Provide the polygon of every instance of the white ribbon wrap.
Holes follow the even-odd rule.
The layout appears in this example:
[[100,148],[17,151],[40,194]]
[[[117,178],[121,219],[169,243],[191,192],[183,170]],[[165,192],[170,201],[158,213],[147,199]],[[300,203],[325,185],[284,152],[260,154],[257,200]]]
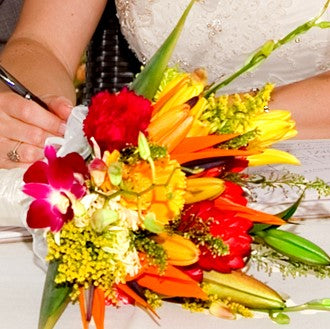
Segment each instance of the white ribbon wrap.
[[[47,249],[44,238],[44,230],[32,230],[27,227],[26,220],[26,215],[31,199],[22,192],[24,169],[18,168],[13,169],[0,169],[0,226],[25,226],[33,234],[33,249],[36,255],[40,258],[42,267],[44,267],[44,261],[47,251]],[[56,155],[63,156],[72,152],[77,152],[86,159],[90,153],[91,149],[84,135],[82,128],[82,124],[88,110],[86,106],[81,105],[74,108],[68,120],[64,138],[56,137],[51,137],[46,140],[46,145],[54,145],[58,150]]]

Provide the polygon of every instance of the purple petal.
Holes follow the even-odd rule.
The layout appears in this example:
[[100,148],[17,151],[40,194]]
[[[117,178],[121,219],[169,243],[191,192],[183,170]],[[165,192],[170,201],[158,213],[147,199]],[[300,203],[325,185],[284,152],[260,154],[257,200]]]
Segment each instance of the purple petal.
[[28,168],[23,177],[23,181],[26,183],[36,182],[40,183],[44,183],[47,184],[48,180],[47,176],[48,166],[45,162],[41,161],[37,161]]
[[47,184],[35,183],[28,183],[23,186],[23,192],[37,199],[47,199],[53,190],[51,186]]

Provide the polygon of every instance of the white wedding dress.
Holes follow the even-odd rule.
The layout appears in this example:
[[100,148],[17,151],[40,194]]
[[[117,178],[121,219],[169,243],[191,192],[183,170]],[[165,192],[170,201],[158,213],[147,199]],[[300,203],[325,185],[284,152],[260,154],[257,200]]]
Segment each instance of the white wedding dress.
[[[197,67],[205,67],[208,72],[210,82],[232,73],[241,66],[251,53],[269,39],[278,39],[284,36],[294,28],[317,15],[323,6],[324,0],[307,0],[303,2],[296,0],[204,0],[196,3],[192,9],[173,56],[171,64],[177,63],[188,71]],[[243,76],[228,87],[227,91],[247,90],[262,85],[268,81],[280,84],[285,84],[305,78],[330,69],[330,30],[321,30],[314,27],[312,30],[279,49],[258,69]],[[118,15],[122,25],[122,32],[141,61],[149,59],[171,31],[190,0],[131,0],[116,0]],[[20,206],[28,201],[20,190],[23,171],[21,169],[7,170],[0,169],[0,226],[7,225],[22,225],[20,218],[26,207]],[[71,120],[73,128],[69,124],[69,129],[66,134],[66,141],[60,141],[66,145],[61,152],[72,151],[71,146],[78,146],[78,151],[86,146],[76,142],[77,134],[82,133],[79,125],[81,121],[81,114],[79,110]],[[322,19],[329,19],[330,15],[329,10]],[[75,143],[69,142],[75,137]]]
[[[178,63],[183,69],[191,70],[197,67],[204,67],[208,72],[210,83],[234,72],[242,66],[251,53],[269,39],[277,40],[283,37],[293,29],[317,15],[323,7],[325,0],[203,0],[195,3],[187,19],[184,29],[172,58],[172,64]],[[225,89],[228,92],[249,90],[254,87],[259,87],[268,81],[278,85],[285,84],[306,78],[330,69],[330,29],[321,30],[314,28],[290,43],[280,48],[259,68],[242,76]],[[190,0],[116,0],[118,13],[122,26],[122,31],[134,51],[143,63],[150,58],[173,28]],[[330,9],[321,19],[330,20]]]

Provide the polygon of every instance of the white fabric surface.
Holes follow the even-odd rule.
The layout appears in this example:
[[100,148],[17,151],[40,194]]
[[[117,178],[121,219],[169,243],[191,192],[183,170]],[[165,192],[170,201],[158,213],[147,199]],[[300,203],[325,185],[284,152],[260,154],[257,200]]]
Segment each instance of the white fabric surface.
[[[31,249],[31,243],[18,242],[9,244],[0,244],[0,329],[33,329],[37,327],[39,308],[45,275],[43,271],[34,264]],[[231,329],[278,329],[282,327],[272,322],[268,318],[240,319],[233,321],[219,319],[212,316],[198,313],[191,313],[177,305],[165,303],[158,313],[161,318],[158,326],[142,309],[129,306],[125,306],[118,309],[107,307],[106,314],[105,328],[110,329],[174,329],[178,328],[197,329],[203,328],[208,329],[218,328]],[[258,272],[253,268],[248,271],[283,294],[288,294],[295,303],[302,303],[312,299],[330,297],[330,279],[319,280],[313,277],[306,277],[283,280],[279,273],[273,273],[271,277],[262,272]],[[283,327],[289,329],[310,329],[317,328],[324,329],[330,327],[330,311],[309,314],[291,313],[291,325]],[[330,221],[321,221],[311,220],[296,228],[304,236],[314,240],[330,254],[330,245],[327,234],[330,230]],[[65,312],[55,328],[60,329],[81,329],[79,309],[78,305],[70,305]]]
[[[211,82],[233,73],[240,68],[250,55],[266,41],[270,39],[278,40],[295,28],[318,14],[323,6],[325,0],[242,0],[238,1],[228,0],[204,0],[195,3],[187,19],[184,29],[170,64],[178,63],[182,68],[190,70],[200,67],[206,68]],[[314,28],[294,41],[278,49],[260,68],[241,77],[223,90],[228,92],[249,90],[254,87],[259,87],[268,81],[280,85],[303,79],[330,69],[330,30],[322,30]],[[190,0],[135,0],[131,1],[121,0],[116,0],[118,14],[121,22],[123,33],[140,60],[144,62],[151,57],[174,27]],[[329,21],[330,9],[322,18]]]
[[[309,181],[313,181],[317,178],[321,179],[329,185],[330,183],[330,139],[323,139],[319,140],[291,140],[282,142],[273,146],[273,148],[282,150],[294,155],[301,161],[301,166],[277,165],[270,165],[262,167],[256,167],[248,168],[247,172],[252,174],[255,173],[267,177],[271,176],[280,177],[289,172],[295,174],[301,175]],[[289,207],[298,199],[301,194],[302,190],[284,187],[284,189],[278,188],[274,190],[255,187],[252,191],[254,198],[254,202],[250,202],[250,206],[263,211],[271,213],[277,213]],[[314,190],[307,190],[301,203],[294,216],[297,218],[330,218],[330,196],[321,196]]]

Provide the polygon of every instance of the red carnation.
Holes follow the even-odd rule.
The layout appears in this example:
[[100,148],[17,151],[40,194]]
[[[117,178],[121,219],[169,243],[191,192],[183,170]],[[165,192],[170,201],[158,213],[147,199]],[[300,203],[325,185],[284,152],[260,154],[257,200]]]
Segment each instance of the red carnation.
[[139,130],[147,136],[147,128],[151,119],[152,109],[151,102],[144,97],[136,95],[133,91],[129,91],[127,88],[123,88],[118,94],[112,94],[107,91],[100,92],[92,98],[88,114],[85,120],[83,129],[85,134],[89,141],[93,136],[100,147],[102,152],[106,150],[112,151],[115,149],[120,150],[129,145],[137,145]]
[[[248,256],[250,252],[250,246],[252,239],[248,233],[253,224],[250,220],[238,216],[235,211],[224,211],[215,205],[215,201],[203,201],[198,203],[193,204],[186,207],[183,213],[179,230],[184,231],[192,229],[198,230],[201,225],[208,225],[209,231],[214,237],[221,238],[225,244],[229,246],[229,254],[222,256],[215,256],[211,249],[207,244],[199,247],[201,252],[198,263],[203,269],[208,270],[214,269],[220,272],[227,272],[244,267],[245,263],[244,258]],[[242,201],[241,189],[238,186],[234,187],[235,184],[231,183],[227,185],[225,193],[227,198],[231,193],[235,193],[241,203]],[[231,195],[230,199],[234,200],[235,196]]]

